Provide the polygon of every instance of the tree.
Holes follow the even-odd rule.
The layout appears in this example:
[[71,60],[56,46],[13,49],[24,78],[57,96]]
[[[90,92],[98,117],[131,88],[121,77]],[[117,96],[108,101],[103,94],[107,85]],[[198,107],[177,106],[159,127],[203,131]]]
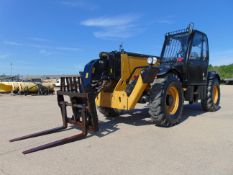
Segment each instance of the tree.
[[221,79],[228,78],[233,78],[233,64],[227,65],[217,66],[213,66],[210,64],[208,68],[209,71],[215,71],[220,74]]

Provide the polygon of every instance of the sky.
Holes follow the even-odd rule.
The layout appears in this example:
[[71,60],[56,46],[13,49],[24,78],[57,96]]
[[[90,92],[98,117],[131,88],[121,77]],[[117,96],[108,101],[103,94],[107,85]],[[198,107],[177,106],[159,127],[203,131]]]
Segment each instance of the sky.
[[98,58],[99,52],[118,50],[121,43],[126,51],[140,53],[156,55],[160,55],[165,33],[171,31],[184,28],[192,21],[197,29],[206,33],[209,39],[210,51],[210,64],[217,65],[221,65],[233,63],[233,0],[197,0],[193,1],[181,0],[120,0],[13,0],[0,0],[0,74],[42,75],[49,74],[78,74],[90,60]]

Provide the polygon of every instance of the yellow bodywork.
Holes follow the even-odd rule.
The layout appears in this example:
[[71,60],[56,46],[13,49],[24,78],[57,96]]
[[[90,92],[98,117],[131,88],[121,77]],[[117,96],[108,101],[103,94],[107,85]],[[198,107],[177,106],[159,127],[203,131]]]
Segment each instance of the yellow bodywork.
[[140,73],[141,69],[137,69],[134,74],[131,78],[133,81],[135,76],[139,76],[136,84],[133,90],[130,95],[129,97],[125,91],[127,86],[126,82],[130,75],[133,71],[135,67],[144,66],[148,66],[147,59],[147,57],[144,58],[140,57],[133,56],[129,56],[126,54],[121,54],[121,77],[117,84],[112,92],[107,92],[101,91],[96,98],[96,105],[98,106],[112,108],[123,110],[128,110],[133,109],[138,102],[146,88],[150,85],[146,83],[143,83],[142,78]]

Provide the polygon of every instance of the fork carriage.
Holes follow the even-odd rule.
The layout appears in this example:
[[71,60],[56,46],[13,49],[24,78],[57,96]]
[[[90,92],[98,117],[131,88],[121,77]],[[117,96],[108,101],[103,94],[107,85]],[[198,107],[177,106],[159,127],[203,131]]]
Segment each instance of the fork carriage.
[[[68,77],[61,77],[61,83],[60,90],[57,91],[57,95],[58,105],[60,108],[62,117],[62,121],[63,125],[62,126],[43,131],[27,135],[10,140],[12,142],[40,136],[49,134],[57,132],[64,130],[68,127],[68,124],[71,124],[80,128],[82,132],[76,135],[68,137],[55,141],[36,147],[30,149],[22,152],[26,154],[53,147],[65,144],[71,142],[79,140],[85,138],[89,130],[94,132],[98,131],[98,120],[95,103],[95,93],[82,93],[82,85],[81,80],[79,76],[70,76]],[[72,108],[73,115],[70,118],[67,114],[67,106]],[[65,96],[69,96],[70,102],[65,101]]]

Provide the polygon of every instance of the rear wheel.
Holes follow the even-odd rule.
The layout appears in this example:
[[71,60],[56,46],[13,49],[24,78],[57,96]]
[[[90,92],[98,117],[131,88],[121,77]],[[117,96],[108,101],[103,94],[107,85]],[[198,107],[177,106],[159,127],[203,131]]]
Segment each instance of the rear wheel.
[[208,81],[207,89],[206,91],[206,95],[205,100],[204,98],[201,102],[203,110],[212,112],[216,111],[220,108],[219,104],[220,106],[220,88],[219,81],[216,77],[215,79],[209,80]]
[[165,77],[156,79],[154,84],[152,86],[150,93],[149,114],[150,114],[152,119],[155,123],[156,125],[165,127],[169,127],[174,125],[180,122],[182,116],[183,104],[183,92],[181,83],[179,79],[176,75],[172,74],[169,74]]
[[118,111],[112,108],[102,107],[97,107],[97,108],[99,111],[101,113],[106,117],[108,118],[115,117],[119,116],[120,114]]

